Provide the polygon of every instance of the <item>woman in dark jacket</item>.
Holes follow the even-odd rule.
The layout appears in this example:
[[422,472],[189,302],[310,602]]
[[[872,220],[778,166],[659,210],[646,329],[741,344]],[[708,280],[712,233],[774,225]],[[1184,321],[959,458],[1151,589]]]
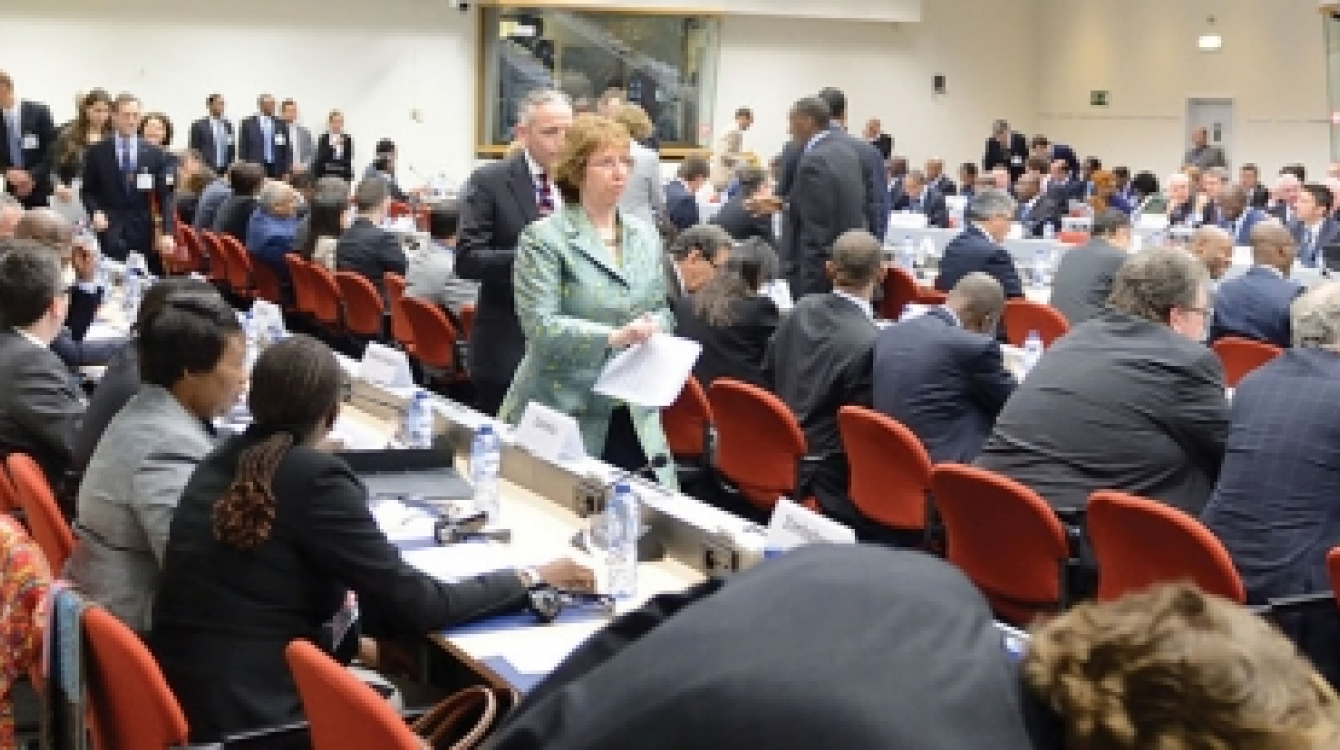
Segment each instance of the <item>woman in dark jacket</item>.
[[262,165],[250,162],[238,162],[233,165],[228,174],[232,194],[223,202],[214,218],[213,230],[232,236],[244,245],[247,241],[247,232],[251,218],[257,207],[259,192],[266,179]]
[[320,135],[316,146],[313,164],[314,177],[319,178],[327,176],[339,177],[347,182],[353,182],[353,170],[352,163],[353,145],[351,137],[344,132],[344,115],[336,109],[329,115],[327,132]]
[[321,342],[299,334],[271,345],[256,362],[248,399],[254,422],[245,433],[229,440],[200,464],[185,488],[171,526],[149,640],[165,676],[187,717],[192,743],[217,742],[235,733],[301,721],[304,714],[283,653],[288,643],[299,638],[322,644],[321,628],[341,611],[350,590],[356,595],[362,622],[377,635],[427,634],[472,619],[525,606],[528,585],[542,582],[588,590],[594,584],[591,572],[565,560],[530,571],[497,571],[448,585],[407,565],[371,517],[366,489],[344,461],[315,447],[335,424],[344,376],[332,352]]
[[765,352],[780,319],[779,311],[773,300],[759,291],[775,279],[778,264],[775,253],[765,240],[754,238],[731,251],[728,260],[697,293],[677,300],[675,310],[677,335],[700,342],[703,350],[692,371],[704,389],[717,379],[725,376],[765,388],[761,369]]

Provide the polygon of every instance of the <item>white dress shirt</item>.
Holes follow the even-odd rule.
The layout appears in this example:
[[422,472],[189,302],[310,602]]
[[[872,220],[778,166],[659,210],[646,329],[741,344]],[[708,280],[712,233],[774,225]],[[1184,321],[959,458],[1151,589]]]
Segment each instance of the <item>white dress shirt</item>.
[[864,313],[866,317],[872,321],[874,320],[874,313],[872,304],[869,300],[861,298],[841,290],[834,288],[833,294],[848,300],[858,307]]

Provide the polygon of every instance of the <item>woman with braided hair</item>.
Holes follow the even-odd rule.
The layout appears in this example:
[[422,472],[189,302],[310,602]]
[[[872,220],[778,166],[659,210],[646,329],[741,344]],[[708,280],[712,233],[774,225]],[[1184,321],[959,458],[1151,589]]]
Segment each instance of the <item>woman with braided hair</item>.
[[321,629],[340,612],[350,590],[356,594],[364,632],[374,636],[421,635],[490,614],[525,607],[529,578],[566,588],[591,589],[592,572],[564,559],[528,572],[502,571],[445,584],[407,565],[371,517],[366,489],[344,461],[315,447],[328,434],[338,414],[344,374],[330,349],[311,337],[293,336],[270,346],[255,363],[248,400],[254,422],[246,432],[229,440],[200,464],[184,490],[171,526],[149,642],[187,717],[192,743],[220,742],[228,735],[302,721],[302,707],[283,655],[288,642],[301,637],[333,649]]

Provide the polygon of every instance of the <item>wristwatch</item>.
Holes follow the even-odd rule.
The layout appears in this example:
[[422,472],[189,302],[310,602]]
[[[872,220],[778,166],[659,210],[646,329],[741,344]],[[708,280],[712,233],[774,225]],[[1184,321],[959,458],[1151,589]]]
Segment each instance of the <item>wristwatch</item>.
[[516,573],[526,589],[530,590],[542,584],[544,579],[538,574],[538,569],[531,567],[516,569]]

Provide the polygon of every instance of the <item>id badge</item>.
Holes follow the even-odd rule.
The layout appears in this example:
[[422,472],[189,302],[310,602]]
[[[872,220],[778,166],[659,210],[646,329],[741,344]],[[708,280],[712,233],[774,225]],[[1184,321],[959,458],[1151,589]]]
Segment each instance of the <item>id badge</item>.
[[24,135],[22,141],[22,149],[26,150],[30,150],[39,148],[39,141],[36,135],[30,133]]
[[274,137],[274,144],[278,146],[282,146],[286,145],[286,140],[285,136],[281,133],[276,133]]
[[141,172],[136,177],[136,188],[139,190],[152,190],[154,186],[153,183],[153,176],[147,172]]

